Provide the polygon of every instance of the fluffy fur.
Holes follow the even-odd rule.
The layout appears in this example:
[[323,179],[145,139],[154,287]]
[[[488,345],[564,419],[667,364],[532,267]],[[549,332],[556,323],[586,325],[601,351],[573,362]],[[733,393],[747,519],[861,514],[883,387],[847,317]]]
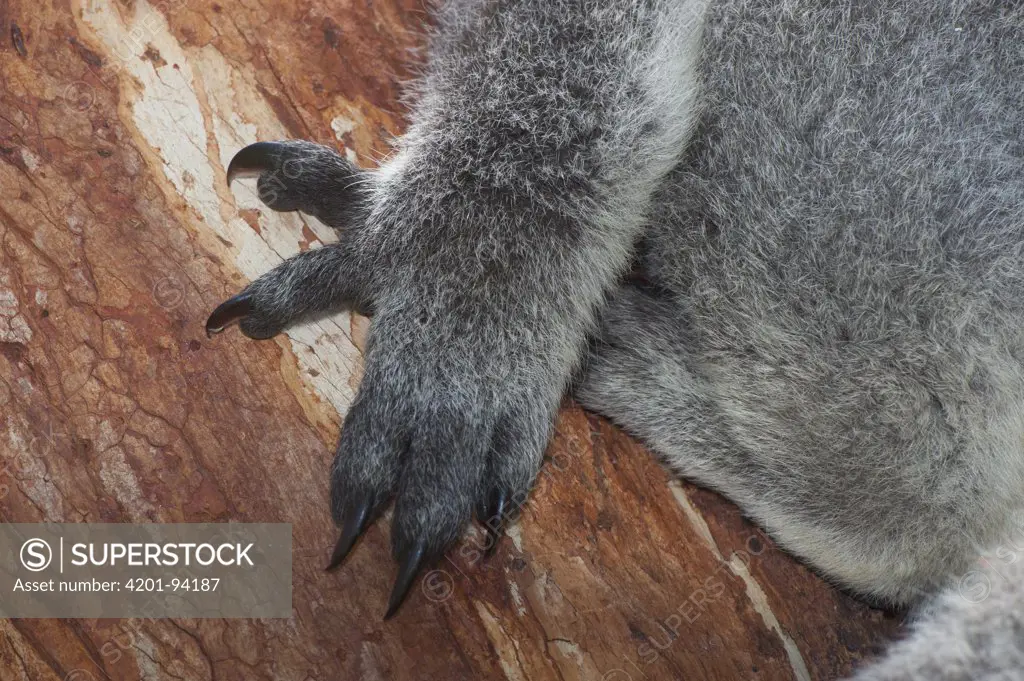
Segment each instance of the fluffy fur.
[[[441,8],[429,65],[397,153],[378,172],[362,174],[323,148],[287,147],[306,160],[305,171],[285,181],[286,207],[313,212],[345,231],[340,246],[300,255],[250,286],[256,302],[242,329],[262,338],[300,316],[358,303],[374,310],[364,383],[344,425],[331,479],[335,518],[343,522],[354,499],[371,498],[376,508],[395,496],[395,554],[420,541],[435,555],[459,535],[475,506],[526,490],[538,467],[556,406],[600,319],[576,394],[645,440],[682,474],[725,493],[791,550],[832,579],[869,597],[895,604],[933,603],[916,635],[866,678],[1004,678],[1022,657],[1020,570],[981,604],[939,591],[969,571],[982,547],[998,545],[1021,519],[1024,493],[1024,7],[1004,2],[745,0],[704,0],[454,0]],[[618,284],[638,243],[632,283]],[[1014,626],[1015,636],[991,633],[996,620]],[[927,661],[940,643],[949,663]]]
[[658,197],[644,244],[643,273],[661,290],[652,303],[638,304],[636,292],[623,291],[610,306],[607,349],[598,349],[582,398],[654,444],[681,472],[727,493],[793,551],[845,584],[893,602],[910,602],[966,567],[979,550],[1003,537],[1024,500],[1024,145],[1024,52],[1020,46],[1024,10],[1007,11],[1002,4],[877,2],[719,2],[711,10],[703,60],[706,110],[683,163],[676,169]]
[[440,7],[430,58],[407,131],[393,157],[373,174],[361,174],[330,150],[303,142],[283,143],[260,180],[260,192],[271,207],[312,212],[343,231],[342,243],[295,257],[252,284],[245,293],[252,308],[240,326],[250,337],[265,338],[296,319],[360,301],[374,312],[361,390],[345,420],[332,475],[333,515],[341,523],[369,498],[376,509],[396,497],[393,531],[396,556],[425,541],[427,554],[437,554],[460,534],[476,507],[487,509],[497,495],[509,500],[524,495],[537,471],[558,403],[580,359],[603,297],[627,264],[655,188],[679,158],[692,123],[696,97],[695,70],[704,0],[590,1],[536,0],[496,3],[462,0]]
[[1024,558],[1021,552],[1024,547],[1019,534],[1015,543],[1005,545],[978,561],[974,568],[956,578],[950,588],[939,595],[913,627],[909,636],[895,645],[883,661],[869,667],[855,677],[856,681],[1016,681],[1024,676]]

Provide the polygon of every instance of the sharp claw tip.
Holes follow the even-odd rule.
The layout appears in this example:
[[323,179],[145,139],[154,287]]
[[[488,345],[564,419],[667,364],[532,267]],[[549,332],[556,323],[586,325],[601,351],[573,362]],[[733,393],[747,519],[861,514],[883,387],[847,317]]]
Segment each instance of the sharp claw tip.
[[230,186],[234,179],[245,176],[258,176],[260,172],[272,168],[272,158],[282,146],[278,143],[272,142],[257,142],[243,148],[237,152],[229,163],[226,173],[227,184]]
[[336,545],[331,557],[330,562],[324,570],[330,572],[338,568],[347,556],[352,547],[355,542],[356,537],[347,537],[343,534]]
[[389,601],[387,610],[383,619],[387,620],[395,614],[403,602],[424,560],[426,552],[426,542],[420,541],[415,544],[401,557],[399,571]]
[[221,303],[208,317],[205,327],[208,338],[223,331],[227,325],[239,320],[251,313],[252,308],[249,294],[241,293]]
[[325,572],[331,572],[338,568],[343,561],[348,551],[341,553],[339,551],[340,546],[336,546],[334,551],[328,564],[325,568]]
[[372,498],[366,498],[350,507],[345,516],[345,522],[340,536],[336,544],[329,564],[325,570],[329,571],[334,570],[342,563],[366,528],[370,517],[370,512],[373,507]]
[[232,184],[234,180],[244,175],[245,173],[250,172],[244,165],[239,162],[239,156],[241,156],[244,150],[238,152],[234,158],[230,162],[226,172],[226,182],[229,187]]
[[396,602],[389,602],[388,608],[384,615],[383,620],[387,621],[393,618],[397,611],[402,601],[400,600]]

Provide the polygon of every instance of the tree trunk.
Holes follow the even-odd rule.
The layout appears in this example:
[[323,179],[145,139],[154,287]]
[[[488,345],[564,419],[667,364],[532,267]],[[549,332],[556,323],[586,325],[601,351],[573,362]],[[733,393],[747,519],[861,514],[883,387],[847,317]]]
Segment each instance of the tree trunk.
[[252,0],[236,3],[188,0],[152,5],[143,0],[9,0],[0,3],[0,326],[0,511],[7,522],[285,522],[294,524],[294,617],[289,620],[0,620],[0,679],[40,681],[135,679],[322,681],[357,679],[831,679],[845,674],[896,632],[898,621],[837,592],[775,547],[731,505],[710,493],[673,480],[641,447],[601,419],[567,405],[531,502],[493,558],[480,560],[471,542],[458,547],[420,583],[395,619],[380,619],[394,574],[385,521],[370,529],[346,564],[334,574],[322,571],[337,533],[329,518],[327,475],[340,420],[357,386],[366,320],[345,315],[292,330],[270,342],[252,342],[234,331],[207,341],[202,324],[215,305],[288,255],[334,237],[325,227],[299,214],[276,214],[258,204],[252,181],[227,189],[223,170],[235,150],[260,139],[305,138],[335,145],[365,167],[387,154],[386,138],[402,131],[398,89],[422,43],[423,4],[418,0]]

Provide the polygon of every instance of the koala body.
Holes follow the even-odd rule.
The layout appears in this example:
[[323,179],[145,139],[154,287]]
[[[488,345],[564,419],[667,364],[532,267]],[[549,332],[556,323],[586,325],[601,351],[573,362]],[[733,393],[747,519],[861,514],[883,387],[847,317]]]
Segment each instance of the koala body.
[[[260,194],[271,207],[310,211],[342,231],[340,243],[289,260],[217,309],[207,327],[215,331],[238,317],[247,335],[266,338],[299,317],[350,304],[374,312],[364,382],[345,424],[332,476],[333,513],[344,529],[334,557],[337,564],[381,505],[396,497],[392,537],[401,568],[390,610],[394,610],[421,562],[454,541],[474,513],[496,533],[510,501],[526,492],[539,464],[559,399],[574,377],[577,398],[644,440],[682,475],[725,493],[787,548],[833,580],[877,602],[925,605],[916,635],[864,678],[1013,678],[1024,652],[1024,577],[1017,568],[979,603],[955,595],[978,558],[1008,539],[1024,518],[1024,8],[990,1],[644,0],[453,0],[440,7],[428,64],[412,101],[409,130],[380,170],[363,173],[322,147],[296,142],[250,147],[232,165],[260,172]],[[951,659],[927,668],[929,652],[941,641]],[[991,636],[992,621],[1013,631]],[[292,160],[302,172],[280,172]]]
[[702,58],[703,110],[684,159],[660,185],[640,252],[643,274],[659,289],[653,294],[624,286],[605,311],[605,346],[597,350],[580,398],[644,438],[684,474],[728,494],[794,552],[847,586],[892,602],[909,603],[968,567],[980,550],[1008,535],[1024,503],[1024,132],[1024,51],[1011,45],[1024,29],[1024,13],[985,3],[712,2]]

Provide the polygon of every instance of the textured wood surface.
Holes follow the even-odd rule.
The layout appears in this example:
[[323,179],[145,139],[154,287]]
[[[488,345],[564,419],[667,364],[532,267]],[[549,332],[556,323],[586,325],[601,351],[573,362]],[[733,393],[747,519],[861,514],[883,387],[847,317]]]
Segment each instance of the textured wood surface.
[[4,521],[258,521],[294,523],[294,617],[289,620],[0,620],[0,679],[91,681],[95,679],[273,680],[424,679],[827,679],[840,677],[896,633],[898,622],[838,593],[781,552],[721,498],[671,479],[639,446],[605,422],[569,406],[563,411],[549,460],[522,518],[494,557],[481,561],[472,535],[418,585],[395,620],[380,621],[393,573],[385,522],[371,529],[342,570],[328,575],[322,569],[336,534],[327,511],[327,474],[339,422],[357,386],[365,321],[342,315],[258,344],[231,332],[208,342],[201,324],[217,302],[292,253],[333,237],[312,219],[268,212],[256,201],[252,182],[228,191],[222,173],[233,151],[252,141],[301,136],[337,146],[365,166],[373,166],[402,127],[398,87],[418,53],[424,17],[420,0],[246,0],[240,3],[179,0],[155,6],[142,0],[0,0],[0,512]]

